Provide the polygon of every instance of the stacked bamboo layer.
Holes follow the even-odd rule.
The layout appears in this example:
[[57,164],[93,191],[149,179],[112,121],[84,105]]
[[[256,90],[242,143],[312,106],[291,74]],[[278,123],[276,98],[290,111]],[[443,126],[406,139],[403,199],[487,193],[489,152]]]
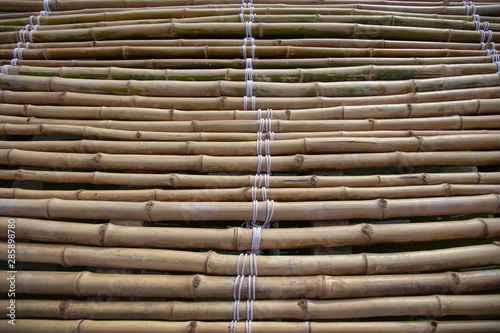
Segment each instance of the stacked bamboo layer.
[[[495,44],[500,42],[500,5],[491,0],[468,2],[455,1],[307,0],[259,0],[239,2],[226,0],[126,1],[25,0],[0,2],[0,163],[0,258],[11,266],[0,274],[0,291],[9,297],[0,301],[7,317],[0,321],[1,332],[313,332],[497,332],[500,325],[500,169],[500,61]],[[353,321],[362,318],[376,318],[377,322]],[[352,254],[338,252],[348,246]]]

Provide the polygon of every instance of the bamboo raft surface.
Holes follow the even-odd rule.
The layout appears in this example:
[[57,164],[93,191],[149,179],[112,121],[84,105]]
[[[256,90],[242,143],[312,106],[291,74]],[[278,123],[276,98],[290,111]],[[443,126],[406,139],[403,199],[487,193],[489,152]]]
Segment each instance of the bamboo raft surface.
[[496,1],[378,0],[126,0],[7,0],[0,2],[0,259],[7,264],[0,274],[1,332],[122,332],[208,332],[249,333],[403,332],[426,333],[497,332],[500,325],[500,59],[500,6]]

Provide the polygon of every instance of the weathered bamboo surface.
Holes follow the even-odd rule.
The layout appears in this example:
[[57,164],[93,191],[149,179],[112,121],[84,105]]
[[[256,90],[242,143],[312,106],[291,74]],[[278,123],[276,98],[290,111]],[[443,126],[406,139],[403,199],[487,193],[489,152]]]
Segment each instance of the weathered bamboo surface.
[[[52,198],[50,199],[0,199],[0,210],[3,215],[51,219],[66,218],[89,219],[114,219],[137,220],[154,222],[163,221],[214,221],[251,220],[253,215],[253,202],[166,202],[155,201],[141,202],[66,200]],[[267,216],[272,216],[272,220],[287,221],[299,221],[366,218],[371,219],[386,219],[396,217],[427,216],[462,214],[498,214],[500,210],[500,196],[493,194],[473,196],[447,197],[408,199],[383,199],[356,201],[321,201],[299,202],[274,202],[270,209],[269,202],[261,201],[257,203],[257,212],[256,217],[258,221],[265,221]]]
[[[395,253],[364,253],[349,255],[283,256],[258,256],[255,261],[259,276],[274,276],[279,271],[281,276],[336,275],[363,275],[423,272],[496,265],[500,264],[500,242],[494,244],[443,249],[439,250]],[[233,275],[240,261],[238,255],[225,255],[209,251],[205,253],[173,250],[127,248],[110,248],[94,247],[66,244],[43,244],[19,243],[16,247],[16,262],[59,264],[66,267],[79,266],[134,269],[143,269],[160,271],[183,272],[217,275]],[[7,261],[8,242],[0,242],[1,260]],[[251,268],[248,264],[240,273],[251,275]]]
[[[348,331],[353,333],[392,332],[396,333],[405,332],[445,333],[468,332],[496,332],[500,321],[489,320],[477,321],[442,321],[429,320],[423,321],[379,322],[259,322],[252,323],[252,332],[259,333],[308,333],[312,331],[319,333],[340,333]],[[198,321],[180,322],[148,321],[133,321],[129,320],[117,321],[71,320],[31,320],[23,319],[17,321],[18,328],[8,324],[6,320],[0,320],[0,327],[5,332],[17,332],[21,330],[28,332],[42,332],[46,333],[63,332],[99,333],[137,332],[142,330],[153,333],[162,333],[166,331],[174,333],[180,333],[194,331],[204,333],[225,332],[231,326],[231,322],[202,322]],[[244,322],[235,323],[235,332],[244,333],[247,328]]]
[[[336,277],[323,275],[313,276],[278,277],[256,277],[255,288],[256,299],[292,299],[308,298],[331,299],[385,296],[426,295],[440,293],[461,294],[482,291],[497,291],[500,287],[500,270],[483,270],[481,271],[432,273],[420,274],[406,274]],[[15,274],[17,286],[16,292],[20,294],[59,294],[79,296],[111,295],[126,297],[156,297],[198,299],[228,299],[233,297],[234,288],[236,277],[200,275],[145,275],[123,274],[97,274],[86,271],[78,272],[65,272],[23,271]],[[0,274],[0,291],[5,292],[9,289],[8,273],[3,270]],[[247,288],[242,288],[241,295],[243,299],[248,297]],[[244,277],[242,282],[245,286],[249,277]]]
[[[362,299],[330,300],[278,300],[254,301],[254,319],[269,319],[276,318],[308,320],[329,319],[368,318],[390,316],[429,316],[437,318],[453,315],[496,315],[500,310],[500,294],[490,295],[446,295],[366,298]],[[145,320],[166,320],[170,321],[197,320],[230,320],[232,315],[234,302],[215,301],[209,302],[153,302],[149,301],[137,302],[98,302],[67,300],[21,300],[16,301],[17,311],[16,315],[22,318],[56,318],[68,320],[81,318],[99,320],[128,319],[132,317]],[[239,309],[241,319],[246,319],[246,302],[242,302]],[[8,301],[0,300],[0,306],[7,306]]]
[[[172,174],[109,173],[100,171],[90,172],[55,171],[42,171],[22,169],[16,170],[3,170],[0,174],[0,179],[9,180],[75,183],[145,186],[178,187],[192,188],[197,187],[227,188],[242,187],[252,187],[255,183],[255,175],[232,176],[228,175]],[[456,173],[426,173],[397,175],[339,176],[298,175],[294,176],[269,176],[269,182],[270,188],[315,188],[344,186],[357,187],[376,187],[422,185],[463,184],[500,184],[500,172],[476,172],[464,173],[458,172]]]
[[[112,223],[94,224],[16,218],[16,238],[45,242],[71,243],[76,244],[113,247],[117,246],[190,249],[250,250],[252,245],[252,230],[245,228],[222,229],[161,227],[149,228],[116,225]],[[399,224],[361,224],[345,226],[302,228],[300,234],[293,228],[267,229],[261,230],[260,249],[290,249],[320,246],[330,247],[343,246],[363,246],[382,243],[399,243],[459,239],[474,239],[483,240],[500,236],[500,218],[483,218],[469,220],[457,221]],[[0,235],[7,238],[8,217],[0,217]]]

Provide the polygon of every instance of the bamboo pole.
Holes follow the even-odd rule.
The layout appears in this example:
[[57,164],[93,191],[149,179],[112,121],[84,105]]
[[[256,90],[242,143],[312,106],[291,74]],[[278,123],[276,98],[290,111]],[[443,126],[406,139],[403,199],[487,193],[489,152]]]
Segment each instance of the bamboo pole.
[[[109,220],[116,219],[137,220],[154,222],[165,221],[211,221],[252,220],[254,208],[252,202],[162,202],[156,201],[138,202],[66,200],[53,198],[49,199],[0,199],[0,211],[2,215],[50,219],[66,218],[89,219],[95,220],[104,219]],[[500,213],[499,196],[494,194],[473,196],[403,199],[385,199],[354,201],[321,201],[299,202],[256,202],[256,221],[263,221],[267,219],[275,221],[297,221],[320,220],[364,218],[371,219],[386,219],[396,217],[429,216],[467,214],[496,214]]]
[[[329,23],[321,22],[309,23],[295,22],[293,23],[253,23],[251,27],[252,35],[259,38],[319,38],[323,37],[332,38],[361,38],[402,40],[401,36],[406,39],[416,41],[420,40],[427,41],[460,42],[479,43],[481,39],[480,31],[473,31],[449,29],[391,26],[383,26],[367,24],[341,23]],[[245,38],[245,23],[225,23],[221,22],[217,24],[207,23],[173,23],[147,24],[113,27],[100,27],[51,31],[35,31],[32,35],[34,42],[63,42],[117,39],[191,38]],[[2,32],[0,36],[0,44],[23,42],[18,32]],[[500,37],[493,34],[492,41],[496,43],[500,42]],[[500,5],[496,5],[495,9],[500,11]],[[478,8],[484,9],[490,6],[482,6]],[[465,12],[465,7],[459,8]],[[393,7],[399,9],[405,7]]]
[[[438,318],[453,315],[477,315],[481,316],[490,315],[497,315],[500,311],[500,295],[446,295],[368,298],[362,299],[332,300],[255,300],[253,306],[254,320],[263,320],[276,318],[306,320],[330,319],[367,318],[391,316],[424,316]],[[16,303],[16,318],[53,318],[62,319],[125,320],[129,319],[178,321],[189,320],[232,320],[234,301],[186,302],[178,301],[154,302],[148,301],[138,302],[129,301],[99,302],[67,300],[50,300],[18,299]],[[241,302],[239,309],[240,318],[246,321],[246,302]],[[8,301],[0,299],[0,306],[4,309],[9,306]]]
[[[283,256],[259,256],[255,258],[259,276],[294,276],[331,275],[335,276],[348,275],[365,275],[436,271],[454,269],[476,267],[500,264],[500,243],[496,242],[492,244],[425,251],[391,253],[364,253],[349,255]],[[211,251],[201,253],[195,252],[174,250],[127,248],[109,248],[82,246],[69,244],[45,244],[17,243],[16,248],[16,262],[56,264],[66,267],[83,266],[128,269],[139,269],[175,272],[184,272],[215,275],[234,275],[240,259],[238,255],[219,254]],[[7,262],[8,242],[0,242],[0,257]],[[250,275],[252,270],[246,265],[241,274]]]
[[[190,174],[153,174],[93,172],[45,171],[20,169],[16,170],[1,170],[0,179],[8,180],[68,183],[78,183],[116,185],[151,186],[171,187],[175,188],[180,187],[206,187],[217,188],[252,187],[255,183],[255,175],[212,175]],[[379,175],[355,176],[343,176],[339,177],[333,176],[302,175],[288,176],[269,176],[269,188],[314,188],[343,186],[358,187],[376,187],[422,185],[457,184],[500,184],[500,172],[478,172],[462,173],[456,173],[434,173]]]
[[89,154],[39,152],[14,149],[0,149],[0,165],[100,170],[185,171],[210,172],[255,172],[260,164],[263,171],[269,166],[271,172],[301,172],[320,169],[331,170],[339,170],[369,168],[396,168],[426,166],[480,166],[497,165],[500,158],[500,151],[472,151],[417,152],[364,153],[342,154],[325,154],[309,155],[301,154],[281,156],[273,156],[271,162],[261,161],[255,156],[165,155],[106,154],[102,153]]
[[[322,333],[350,332],[355,333],[372,333],[385,332],[390,333],[413,332],[446,333],[469,332],[496,332],[500,322],[491,320],[475,321],[448,321],[438,322],[434,320],[429,321],[399,322],[335,322],[331,323],[315,322],[252,322],[252,329],[253,333],[307,333],[311,332]],[[96,333],[107,333],[128,332],[135,333],[144,330],[153,333],[161,333],[166,332],[179,333],[194,331],[202,333],[228,332],[231,322],[203,322],[195,321],[183,322],[137,321],[128,320],[124,321],[60,320],[16,320],[17,327],[8,324],[6,320],[0,320],[0,327],[4,333],[14,333],[19,331],[44,333],[65,332]],[[235,333],[243,333],[248,330],[244,322],[236,322]]]
[[[9,116],[69,119],[110,120],[171,121],[177,121],[196,120],[200,121],[233,120],[255,120],[259,118],[259,112],[255,110],[244,111],[240,110],[210,110],[188,111],[172,109],[167,110],[153,108],[78,106],[49,106],[25,104],[6,104],[0,104],[0,114]],[[393,104],[377,106],[372,105],[364,106],[344,106],[321,108],[282,110],[273,110],[272,119],[285,120],[323,120],[356,119],[413,118],[459,115],[484,115],[499,114],[497,106],[500,101],[497,97],[490,99],[476,99],[435,103],[419,103]],[[267,117],[266,110],[263,115]]]
[[[67,92],[49,92],[15,91],[4,90],[0,92],[0,103],[21,104],[56,105],[138,107],[167,109],[200,110],[232,110],[244,108],[243,97],[208,97],[200,98],[129,96]],[[500,87],[486,87],[482,88],[459,89],[425,92],[414,92],[405,94],[385,96],[335,97],[290,97],[286,98],[272,97],[257,97],[255,107],[266,109],[302,109],[307,108],[364,105],[397,104],[406,103],[425,103],[489,98],[500,98]]]
[[382,197],[389,199],[420,198],[441,196],[442,197],[455,196],[493,194],[500,194],[500,185],[467,185],[444,184],[440,185],[410,186],[383,187],[379,188],[367,187],[327,187],[306,189],[302,188],[266,188],[265,192],[258,188],[254,194],[254,188],[214,189],[192,189],[164,190],[160,189],[126,190],[32,190],[17,188],[0,188],[0,198],[9,199],[42,199],[57,198],[67,200],[123,201],[137,202],[153,200],[161,201],[196,202],[252,201],[253,199],[260,200],[291,201],[346,200],[357,200],[376,199]]
[[[252,230],[238,227],[226,229],[159,227],[150,228],[116,225],[112,223],[100,224],[88,224],[80,222],[64,222],[19,218],[15,218],[16,238],[38,241],[113,247],[117,246],[134,247],[233,250],[242,251],[252,249]],[[403,224],[362,224],[342,226],[301,228],[299,233],[296,228],[261,229],[259,249],[292,249],[322,246],[328,247],[347,246],[363,246],[384,243],[399,243],[432,241],[458,239],[474,239],[483,240],[500,236],[500,218],[483,218],[470,220]],[[0,236],[7,239],[7,225],[10,217],[0,217]]]
[[[419,79],[496,73],[499,67],[494,63],[484,64],[412,66],[382,66],[372,65],[343,68],[330,68],[266,70],[258,69],[252,71],[253,81],[292,82],[309,82],[381,80],[403,80],[415,78]],[[197,81],[218,80],[245,81],[245,69],[225,69],[185,70],[173,69],[157,70],[131,69],[116,67],[95,68],[91,67],[60,67],[10,66],[6,69],[10,75],[49,76],[56,76],[64,78],[97,79],[130,80],[193,80]]]
[[[6,123],[0,124],[0,134],[9,135],[42,135],[46,136],[55,135],[66,135],[103,140],[104,139],[138,141],[171,141],[175,142],[188,141],[200,141],[204,142],[217,141],[254,141],[258,139],[257,133],[216,133],[204,132],[190,133],[118,130],[85,126],[81,126],[42,124],[41,125],[33,124],[29,125]],[[304,138],[328,138],[349,137],[380,138],[436,136],[457,135],[477,135],[500,134],[499,130],[433,130],[429,131],[409,130],[388,130],[384,131],[342,131],[320,132],[300,132],[274,133],[274,140],[288,140]],[[268,133],[263,133],[263,139],[269,138]]]
[[[406,274],[332,277],[324,275],[301,277],[256,277],[255,287],[256,299],[281,299],[308,298],[331,299],[388,296],[423,295],[438,293],[458,294],[482,291],[497,291],[500,285],[500,270],[483,270],[481,271],[432,273],[428,274]],[[33,295],[38,294],[48,295],[103,296],[173,298],[200,299],[232,299],[236,277],[200,275],[145,275],[123,274],[98,274],[85,271],[75,272],[18,271],[15,275],[16,285],[16,293]],[[4,294],[9,288],[10,281],[6,279],[10,274],[5,271],[0,271],[0,289]],[[241,299],[248,298],[248,288],[242,288]],[[243,286],[248,286],[248,276],[242,279]]]
[[[424,152],[470,150],[500,150],[500,135],[491,134],[459,136],[455,135],[424,137],[396,138],[358,138],[354,137],[334,138],[307,138],[291,140],[273,140],[268,143],[269,155],[278,156],[294,154],[321,154],[344,153],[374,153],[399,151],[404,152]],[[16,149],[30,151],[73,153],[141,154],[172,155],[199,155],[236,156],[255,156],[262,152],[266,152],[265,142],[261,141],[257,143],[249,141],[243,142],[178,142],[132,141],[71,140],[73,141],[0,141],[0,149]]]

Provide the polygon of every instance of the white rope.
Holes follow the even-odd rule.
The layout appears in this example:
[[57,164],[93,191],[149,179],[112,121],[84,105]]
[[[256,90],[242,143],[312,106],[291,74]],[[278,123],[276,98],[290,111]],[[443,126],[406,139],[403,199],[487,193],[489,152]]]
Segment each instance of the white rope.
[[10,74],[8,72],[8,67],[11,65],[4,65],[1,67],[0,74],[1,75],[6,75]]
[[493,34],[492,30],[488,30],[488,38],[487,43],[490,43],[492,40]]
[[253,96],[253,80],[247,80],[246,83],[246,96],[251,97]]

